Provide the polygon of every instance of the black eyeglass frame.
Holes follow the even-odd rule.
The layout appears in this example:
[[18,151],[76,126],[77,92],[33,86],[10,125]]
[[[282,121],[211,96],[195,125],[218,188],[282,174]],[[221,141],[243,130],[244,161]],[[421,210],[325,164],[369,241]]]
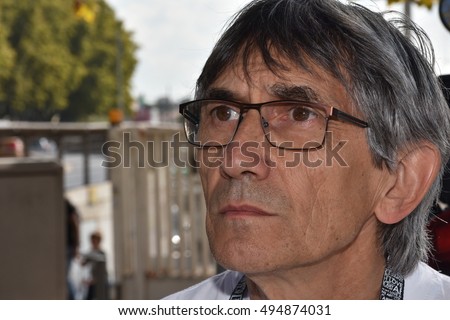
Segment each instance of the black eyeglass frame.
[[256,110],[259,112],[262,122],[261,124],[267,140],[272,146],[282,149],[291,150],[305,150],[318,149],[323,146],[326,134],[325,135],[320,145],[315,147],[301,148],[291,148],[280,145],[276,145],[268,138],[264,128],[264,119],[261,114],[261,108],[265,105],[279,103],[300,103],[308,107],[325,110],[326,116],[325,133],[328,131],[328,124],[329,120],[340,120],[357,126],[363,128],[368,128],[369,124],[365,121],[340,110],[338,108],[315,102],[298,100],[274,100],[266,102],[253,104],[237,102],[237,101],[221,99],[198,99],[179,104],[179,112],[183,117],[185,121],[189,121],[195,125],[198,129],[199,124],[199,120],[191,113],[186,112],[187,106],[195,103],[208,101],[229,103],[239,108],[239,119],[234,132],[228,142],[224,144],[210,145],[203,145],[194,141],[189,141],[189,135],[187,134],[186,125],[184,125],[185,133],[189,143],[198,147],[204,148],[211,147],[224,147],[232,142],[238,130],[244,114],[250,110]]

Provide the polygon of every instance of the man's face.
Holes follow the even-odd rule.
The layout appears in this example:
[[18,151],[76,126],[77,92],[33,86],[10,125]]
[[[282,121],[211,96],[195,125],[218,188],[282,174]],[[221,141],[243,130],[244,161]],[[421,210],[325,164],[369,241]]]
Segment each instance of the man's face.
[[[206,227],[212,251],[219,263],[225,267],[247,273],[264,273],[323,263],[350,250],[377,250],[377,222],[372,210],[379,199],[386,171],[373,166],[367,143],[364,129],[345,122],[330,120],[328,126],[329,133],[323,148],[309,151],[283,151],[269,146],[264,135],[258,110],[250,110],[245,115],[231,144],[214,152],[205,148],[199,151],[200,171],[207,207]],[[245,103],[257,103],[285,99],[306,99],[336,107],[355,116],[360,117],[343,87],[338,81],[316,67],[313,75],[290,64],[288,70],[276,77],[256,55],[249,67],[251,82],[245,77],[242,65],[236,64],[229,67],[209,88],[209,98],[226,98]],[[245,147],[250,141],[251,148]]]

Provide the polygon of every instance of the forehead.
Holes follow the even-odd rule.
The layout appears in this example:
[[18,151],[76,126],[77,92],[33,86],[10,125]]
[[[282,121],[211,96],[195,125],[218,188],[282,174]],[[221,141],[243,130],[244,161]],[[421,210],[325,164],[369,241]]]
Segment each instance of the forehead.
[[[224,70],[208,88],[205,93],[206,97],[236,100],[241,100],[245,102],[257,99],[253,96],[258,93],[261,99],[301,99],[343,105],[352,105],[351,100],[345,88],[340,82],[324,69],[317,67],[314,63],[310,63],[307,70],[288,60],[274,56],[281,67],[274,69],[270,69],[259,54],[252,54],[244,65],[243,58],[238,58]],[[264,102],[262,101],[252,101],[255,102]]]

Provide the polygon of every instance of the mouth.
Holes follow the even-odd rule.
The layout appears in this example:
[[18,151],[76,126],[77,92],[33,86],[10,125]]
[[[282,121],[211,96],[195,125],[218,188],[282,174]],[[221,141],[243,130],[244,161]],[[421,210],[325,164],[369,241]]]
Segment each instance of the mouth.
[[267,217],[274,216],[274,214],[273,214],[261,209],[254,206],[248,205],[228,205],[219,210],[219,214],[228,217]]

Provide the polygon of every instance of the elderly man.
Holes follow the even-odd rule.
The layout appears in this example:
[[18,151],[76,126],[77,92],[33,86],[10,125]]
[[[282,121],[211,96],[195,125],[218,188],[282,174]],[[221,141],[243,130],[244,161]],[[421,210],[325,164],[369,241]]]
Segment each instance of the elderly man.
[[[332,0],[255,0],[237,14],[214,48],[197,82],[196,100],[180,105],[189,142],[198,146],[198,156],[207,209],[206,227],[212,252],[217,261],[229,270],[192,287],[168,297],[168,299],[450,299],[450,279],[425,265],[429,246],[426,228],[430,208],[439,193],[442,168],[449,156],[450,116],[438,82],[427,59],[433,52],[427,49],[427,37],[411,22],[387,22],[382,15],[355,4],[345,4]],[[408,27],[416,45],[399,31],[398,27]]]

